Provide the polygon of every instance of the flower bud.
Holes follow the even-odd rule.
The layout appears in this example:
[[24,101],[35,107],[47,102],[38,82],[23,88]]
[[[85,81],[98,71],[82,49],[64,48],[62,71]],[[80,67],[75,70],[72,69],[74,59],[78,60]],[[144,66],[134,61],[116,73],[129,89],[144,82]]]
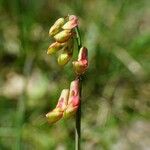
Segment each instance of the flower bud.
[[58,64],[62,66],[68,63],[71,58],[72,58],[73,50],[73,41],[71,38],[67,43],[66,47],[63,48],[64,52],[63,50],[63,53],[58,56]]
[[87,57],[88,53],[87,49],[88,48],[82,47],[79,52],[78,59],[78,61],[74,61],[73,63],[73,67],[74,69],[76,74],[79,75],[83,74],[87,69],[88,67],[88,58]]
[[58,60],[57,60],[59,65],[63,66],[68,63],[72,56],[72,55],[66,52],[64,52],[58,56]]
[[48,49],[47,54],[52,54],[58,51],[66,45],[68,43],[61,43],[55,42],[51,44]]
[[80,101],[79,100],[79,96],[80,98],[79,93],[79,80],[77,80],[79,79],[75,80],[71,82],[69,95],[68,104],[66,109],[64,113],[64,117],[67,118],[75,114],[79,106]]
[[72,15],[69,16],[69,21],[64,24],[62,28],[65,29],[69,30],[68,29],[70,30],[74,28],[78,25],[78,18],[76,16]]
[[68,40],[73,36],[73,32],[70,31],[72,30],[64,30],[60,32],[55,35],[54,38],[57,42],[62,43],[66,42]]
[[67,89],[63,89],[65,90],[62,90],[61,94],[55,109],[54,109],[50,112],[46,114],[47,119],[50,124],[52,124],[56,122],[61,119],[65,110],[67,106],[67,103],[69,94],[69,90]]
[[49,31],[49,35],[52,36],[53,36],[58,33],[61,29],[61,28],[64,24],[65,23],[65,19],[63,18],[59,18],[50,29]]

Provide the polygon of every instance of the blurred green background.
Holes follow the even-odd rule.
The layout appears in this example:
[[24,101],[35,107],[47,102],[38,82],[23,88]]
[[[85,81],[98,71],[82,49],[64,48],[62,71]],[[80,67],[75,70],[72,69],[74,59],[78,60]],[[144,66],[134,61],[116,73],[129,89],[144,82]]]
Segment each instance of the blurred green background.
[[150,86],[150,8],[150,0],[53,0],[0,0],[0,150],[74,150],[74,119],[60,121],[56,124],[51,126],[46,123],[45,114],[54,108],[57,102],[60,93],[63,88],[67,88],[75,76],[71,68],[71,62],[64,68],[59,67],[56,61],[56,56],[48,56],[46,53],[48,47],[52,41],[48,35],[49,28],[57,18],[71,14],[77,15],[79,18],[83,44],[89,51],[89,58],[90,66],[84,77],[83,82],[82,111],[82,150],[150,150],[150,144]]

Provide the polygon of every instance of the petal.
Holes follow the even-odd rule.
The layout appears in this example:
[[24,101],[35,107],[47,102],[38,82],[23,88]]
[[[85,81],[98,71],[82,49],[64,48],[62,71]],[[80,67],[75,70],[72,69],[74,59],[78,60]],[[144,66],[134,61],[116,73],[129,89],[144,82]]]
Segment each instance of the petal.
[[72,80],[70,87],[69,98],[67,107],[65,111],[64,112],[63,116],[66,118],[73,116],[76,112],[79,106],[80,101],[78,100],[80,99],[79,96],[80,98],[79,93],[79,81],[78,79],[73,81]]
[[69,94],[69,89],[63,89],[61,93],[60,97],[57,104],[56,108],[58,108],[62,111],[64,111],[66,108],[68,102]]
[[64,24],[62,28],[65,29],[70,30],[76,27],[77,25],[78,27],[78,18],[76,16],[72,15],[69,16],[69,21]]

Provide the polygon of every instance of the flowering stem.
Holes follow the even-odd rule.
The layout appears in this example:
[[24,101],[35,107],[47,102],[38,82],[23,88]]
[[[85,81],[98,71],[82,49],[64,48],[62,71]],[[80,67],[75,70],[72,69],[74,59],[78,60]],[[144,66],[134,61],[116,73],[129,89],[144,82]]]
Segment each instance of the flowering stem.
[[[76,77],[79,79],[80,87],[79,91],[80,93],[80,101],[78,109],[76,114],[76,118],[75,133],[75,150],[80,150],[80,145],[81,131],[81,99],[82,85],[82,77],[80,76]],[[79,29],[78,28],[77,26],[75,29],[76,33],[76,37],[78,49],[78,53],[79,51],[82,46],[81,38]]]
[[79,51],[82,46],[81,37],[80,32],[78,27],[75,28],[77,40],[78,50]]

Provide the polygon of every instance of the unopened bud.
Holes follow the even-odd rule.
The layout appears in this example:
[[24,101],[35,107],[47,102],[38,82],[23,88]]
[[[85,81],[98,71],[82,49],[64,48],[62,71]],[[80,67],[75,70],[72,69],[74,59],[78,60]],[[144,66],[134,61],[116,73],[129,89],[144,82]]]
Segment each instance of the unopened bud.
[[68,104],[66,109],[64,113],[64,117],[67,118],[75,114],[79,106],[80,101],[78,100],[80,100],[79,96],[80,98],[79,93],[79,80],[78,79],[71,82],[69,95]]
[[67,43],[61,43],[55,42],[51,44],[48,49],[47,54],[51,54],[55,53],[65,46]]
[[75,71],[76,74],[81,75],[82,74],[87,70],[88,66],[88,60],[87,56],[88,58],[88,53],[87,48],[83,47],[82,47],[79,52],[78,59],[78,61],[74,61],[73,63],[73,67]]
[[68,63],[72,56],[72,55],[66,52],[63,53],[58,56],[58,60],[57,60],[59,65],[63,66]]
[[50,112],[46,114],[47,119],[50,124],[52,124],[56,122],[62,118],[63,116],[63,114],[67,106],[67,103],[69,94],[69,90],[67,89],[63,89],[65,90],[62,90],[61,94],[55,109],[54,109]]
[[58,33],[61,29],[61,28],[64,24],[65,23],[65,19],[63,18],[59,18],[50,29],[49,31],[49,35],[52,36],[53,36]]
[[76,27],[77,25],[78,27],[78,18],[76,16],[72,15],[69,16],[69,21],[64,24],[62,28],[65,29],[69,30],[68,29],[70,30]]
[[62,43],[66,42],[68,40],[73,36],[73,32],[70,31],[72,30],[64,30],[60,32],[55,35],[54,38],[57,42]]
[[87,60],[88,58],[88,51],[86,47],[81,47],[79,53],[78,57],[78,61],[83,60]]
[[59,65],[63,66],[69,62],[72,57],[73,51],[73,41],[71,38],[67,43],[66,47],[63,48],[63,53],[58,56],[58,60],[57,60]]

